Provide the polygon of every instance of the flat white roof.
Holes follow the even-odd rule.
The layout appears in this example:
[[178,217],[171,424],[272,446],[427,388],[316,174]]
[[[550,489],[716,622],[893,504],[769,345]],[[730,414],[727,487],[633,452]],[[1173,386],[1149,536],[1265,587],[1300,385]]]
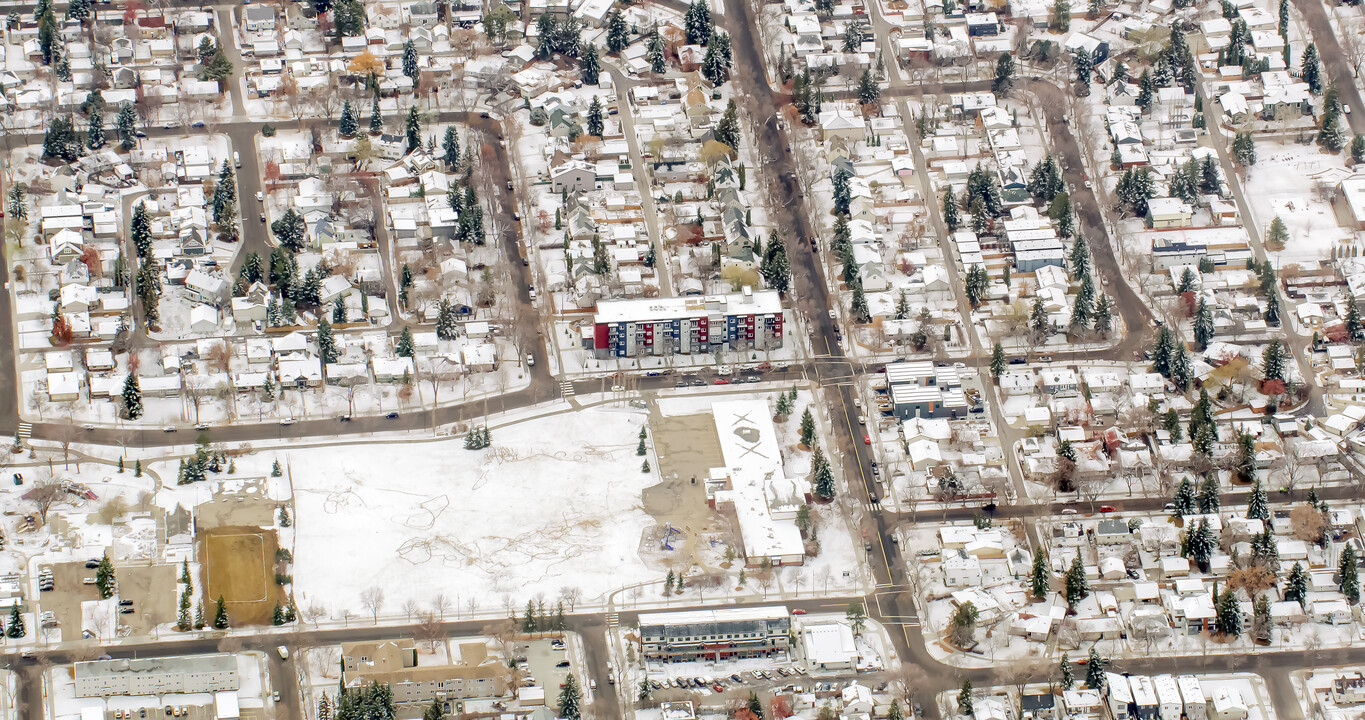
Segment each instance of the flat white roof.
[[761,606],[741,608],[722,608],[718,609],[655,613],[645,613],[638,616],[638,623],[641,627],[649,625],[676,625],[775,619],[787,617],[788,613],[786,606]]
[[750,294],[734,293],[724,295],[612,300],[598,301],[594,321],[600,323],[660,321],[686,317],[706,317],[712,315],[780,314],[782,310],[780,298],[776,290],[761,290]]
[[783,475],[781,454],[767,401],[759,399],[714,402],[711,407],[720,442],[722,454],[727,467],[752,470],[765,473],[774,471],[779,478]]

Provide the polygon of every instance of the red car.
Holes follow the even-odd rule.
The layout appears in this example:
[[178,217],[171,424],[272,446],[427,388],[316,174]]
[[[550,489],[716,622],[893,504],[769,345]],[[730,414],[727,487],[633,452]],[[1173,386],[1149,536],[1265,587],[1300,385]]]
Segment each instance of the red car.
[[795,616],[796,615],[806,615],[807,611],[803,609],[797,608],[798,609],[793,609],[791,614]]
[[870,445],[871,443],[870,435],[865,434],[863,440],[866,445]]
[[728,380],[724,378],[717,378],[714,382],[715,385],[726,385],[730,384]]
[[1116,512],[1116,508],[1111,505],[1104,505],[1099,508],[1099,513],[1111,513]]

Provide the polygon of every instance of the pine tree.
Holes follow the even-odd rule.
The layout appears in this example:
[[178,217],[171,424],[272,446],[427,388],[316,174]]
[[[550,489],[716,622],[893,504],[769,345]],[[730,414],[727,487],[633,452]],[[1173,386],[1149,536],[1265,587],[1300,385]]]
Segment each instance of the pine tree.
[[120,148],[125,152],[132,149],[136,144],[136,112],[131,102],[125,102],[120,104],[116,120],[116,125],[120,143]]
[[648,41],[647,47],[646,60],[650,63],[651,71],[655,74],[663,74],[667,69],[664,51],[665,45],[661,35],[656,24]]
[[733,149],[739,149],[740,135],[737,112],[737,107],[733,99],[728,102],[721,119],[713,129],[713,136],[716,141]]
[[26,633],[25,621],[19,611],[19,606],[17,602],[11,605],[11,611],[8,626],[5,631],[6,636],[12,639],[17,639],[25,637]]
[[958,694],[957,701],[959,714],[963,716],[972,716],[974,713],[974,708],[972,684],[970,679],[965,679]]
[[1235,137],[1232,145],[1233,157],[1235,162],[1241,166],[1248,167],[1255,164],[1257,158],[1255,144],[1250,132],[1239,132]]
[[413,41],[409,39],[403,46],[402,58],[401,61],[403,74],[411,80],[413,87],[416,87],[419,74],[419,60],[417,50]]
[[1097,649],[1092,646],[1088,657],[1085,682],[1087,687],[1093,689],[1102,691],[1106,684],[1105,669],[1107,662],[1104,658],[1099,655]]
[[1220,484],[1216,474],[1208,473],[1200,485],[1197,501],[1200,514],[1210,514],[1220,512]]
[[1030,585],[1033,597],[1040,601],[1046,599],[1050,590],[1050,575],[1045,554],[1040,546],[1035,549],[1030,577]]
[[1173,498],[1174,514],[1181,517],[1196,514],[1196,504],[1194,488],[1188,477],[1183,477],[1178,485]]
[[1074,690],[1075,682],[1073,671],[1069,657],[1065,652],[1059,662],[1059,666],[1061,678],[1059,684],[1064,691]]
[[1264,349],[1262,355],[1262,369],[1265,380],[1275,380],[1284,381],[1285,375],[1286,354],[1283,346],[1279,340],[1272,340]]
[[808,448],[814,447],[816,438],[815,424],[811,410],[808,406],[803,413],[800,423],[800,428],[799,435],[801,444]]
[[1231,638],[1235,638],[1241,635],[1243,628],[1243,620],[1239,604],[1233,589],[1229,586],[1218,599],[1215,609],[1215,625],[1218,631]]
[[1311,93],[1317,94],[1322,91],[1321,69],[1318,51],[1315,44],[1310,42],[1305,49],[1302,56],[1299,75],[1301,80],[1308,85]]
[[272,615],[272,624],[276,626],[280,626],[284,624],[284,612],[281,604],[278,600],[274,607]]
[[791,273],[784,240],[779,236],[774,236],[767,246],[760,268],[763,279],[768,286],[781,292],[785,292],[789,289]]
[[1208,572],[1209,563],[1216,546],[1216,540],[1206,518],[1200,518],[1197,524],[1187,532],[1186,548],[1188,557],[1195,562],[1201,572]]
[[1196,344],[1202,349],[1207,349],[1214,335],[1215,329],[1211,310],[1204,297],[1200,296],[1193,321],[1193,333]]
[[214,190],[212,205],[213,211],[213,223],[222,224],[229,207],[235,207],[236,199],[236,186],[235,177],[231,166],[226,159],[222,163]]
[[1064,592],[1069,611],[1074,612],[1077,604],[1088,596],[1089,588],[1083,565],[1080,558],[1076,556],[1066,574]]
[[1346,543],[1340,557],[1338,569],[1338,586],[1350,604],[1355,605],[1360,601],[1360,587],[1358,575],[1358,557],[1354,545],[1350,543]]
[[405,326],[396,344],[396,353],[401,357],[406,357],[415,361],[415,344],[410,328]]
[[1004,350],[1002,344],[998,341],[993,345],[990,367],[990,373],[993,379],[998,380],[1005,370],[1006,362]]
[[629,45],[629,27],[619,8],[613,8],[607,19],[607,47],[610,54],[617,55]]
[[139,201],[134,208],[133,215],[130,221],[130,234],[139,258],[146,258],[150,252],[152,243],[151,237],[150,217],[144,202]]
[[1254,641],[1262,643],[1269,643],[1273,635],[1274,621],[1271,614],[1270,603],[1267,595],[1263,593],[1256,596],[1253,607],[1252,634]]
[[379,98],[377,94],[373,100],[371,112],[368,123],[369,132],[374,135],[380,134],[383,130],[383,119],[380,109]]
[[598,96],[594,95],[589,105],[586,122],[588,135],[600,138],[604,135],[604,126],[602,106],[601,102]]
[[1299,562],[1295,562],[1291,569],[1287,579],[1284,594],[1285,601],[1297,602],[1302,606],[1306,607],[1306,600],[1308,589],[1308,577],[1303,567]]
[[865,68],[859,79],[857,88],[858,100],[863,105],[874,105],[879,102],[881,89],[876,79],[872,74],[871,68]]
[[817,446],[812,456],[812,487],[816,496],[825,501],[832,500],[835,494],[835,485],[831,468],[821,448]]
[[358,130],[358,123],[356,114],[349,100],[343,102],[343,104],[338,124],[338,130],[340,137],[354,137]]
[[598,85],[601,65],[597,49],[593,43],[587,43],[579,59],[579,68],[582,81],[584,85]]
[[1040,340],[1050,334],[1051,327],[1048,315],[1041,296],[1036,296],[1030,312],[1030,328],[1036,337]]
[[126,377],[121,398],[125,415],[132,420],[138,420],[143,415],[143,408],[139,384],[136,373],[130,371]]
[[227,629],[229,625],[228,617],[223,596],[220,595],[216,601],[216,606],[215,615],[212,626],[216,629]]
[[114,595],[116,588],[116,583],[115,570],[106,552],[103,556],[96,570],[96,586],[102,600],[107,599]]
[[580,704],[581,694],[576,677],[571,673],[565,675],[563,685],[559,693],[558,704],[559,717],[565,720],[580,720],[581,716]]
[[1015,67],[1014,59],[1011,53],[1005,52],[998,57],[994,77],[992,83],[992,92],[1001,97],[1007,97],[1012,87]]
[[952,190],[951,186],[945,187],[942,207],[943,211],[943,221],[946,227],[949,232],[956,232],[961,223],[957,203]]
[[1095,332],[1102,337],[1108,337],[1112,329],[1112,304],[1107,295],[1100,295],[1095,305],[1093,327]]
[[407,143],[407,151],[410,152],[421,148],[421,121],[417,108],[414,104],[410,108],[405,120],[405,135]]

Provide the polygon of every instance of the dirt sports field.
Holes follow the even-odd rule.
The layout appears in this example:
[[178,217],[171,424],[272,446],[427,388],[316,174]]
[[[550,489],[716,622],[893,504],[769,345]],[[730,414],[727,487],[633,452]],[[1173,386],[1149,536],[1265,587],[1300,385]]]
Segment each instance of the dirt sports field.
[[278,544],[275,532],[255,527],[223,527],[201,532],[200,554],[203,576],[205,620],[212,622],[216,599],[220,596],[224,598],[231,626],[271,623],[275,603],[282,598],[281,588],[274,581],[275,554]]

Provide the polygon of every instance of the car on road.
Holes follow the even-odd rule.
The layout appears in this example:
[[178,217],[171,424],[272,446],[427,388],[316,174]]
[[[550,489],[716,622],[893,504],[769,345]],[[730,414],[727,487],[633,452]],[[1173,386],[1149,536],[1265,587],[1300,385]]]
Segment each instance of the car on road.
[[866,425],[867,419],[865,415],[859,414],[857,418],[860,425]]
[[729,376],[733,374],[733,368],[729,366],[725,365],[720,365],[716,373],[721,376]]
[[341,415],[336,419],[340,422],[347,422],[351,421],[351,417],[348,415]]
[[656,377],[663,376],[665,373],[659,370],[652,370],[645,373],[646,377]]
[[690,383],[686,380],[678,380],[675,384],[675,388],[684,388],[689,387]]
[[398,412],[388,412],[385,417],[388,419],[396,419],[400,416]]
[[556,663],[556,668],[568,668],[570,665],[569,661],[565,660]]
[[528,353],[526,356],[526,363],[528,367],[533,367],[535,363],[534,358],[532,354]]
[[1009,364],[1013,365],[1022,364],[1026,362],[1024,358],[1020,357],[1013,357],[1009,359]]
[[295,422],[294,418],[288,418],[281,420],[279,424],[282,426],[292,426]]
[[1111,513],[1116,512],[1116,508],[1111,505],[1102,505],[1099,509],[1099,513]]
[[263,192],[261,191],[256,191],[255,194],[255,198],[258,202],[262,202],[263,200]]
[[692,386],[697,387],[703,387],[707,385],[706,380],[699,378],[695,378],[691,383]]
[[979,405],[971,408],[968,412],[980,414],[984,412],[984,407]]
[[806,615],[807,611],[801,608],[797,608],[792,610],[792,615]]
[[723,378],[716,378],[714,382],[715,385],[726,385],[730,384],[729,380]]
[[259,217],[260,222],[265,223],[267,220],[265,213],[261,213],[260,212]]
[[871,439],[869,434],[865,434],[863,438],[863,441],[865,445],[870,445],[871,443]]
[[828,315],[831,319],[835,319],[837,317],[836,312],[833,308],[832,308],[828,310]]
[[197,121],[191,124],[191,128],[201,129],[205,127],[205,123],[202,121]]
[[757,383],[761,381],[761,377],[757,375],[749,375],[743,377],[743,382],[748,383]]
[[168,433],[172,433],[177,432],[177,428],[173,426],[163,426],[163,432]]

